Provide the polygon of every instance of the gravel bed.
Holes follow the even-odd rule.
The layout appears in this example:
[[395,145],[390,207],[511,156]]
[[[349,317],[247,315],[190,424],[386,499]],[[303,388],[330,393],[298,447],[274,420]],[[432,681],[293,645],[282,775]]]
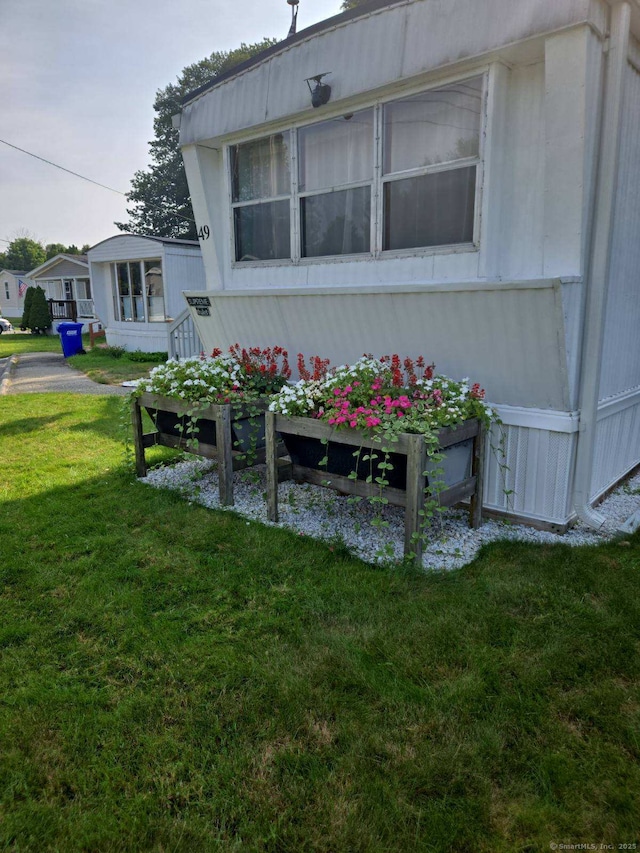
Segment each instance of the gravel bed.
[[[367,500],[356,501],[319,486],[282,482],[279,487],[279,508],[280,520],[276,526],[289,529],[300,534],[332,542],[344,543],[351,552],[370,562],[401,560],[403,555],[404,509],[386,506],[380,514]],[[605,516],[606,524],[602,531],[596,532],[579,522],[565,534],[561,535],[500,521],[488,520],[477,531],[468,527],[468,513],[449,508],[439,516],[424,551],[423,564],[427,569],[444,570],[457,568],[471,561],[483,544],[500,539],[518,540],[534,543],[562,543],[570,545],[599,544],[617,534],[619,526],[640,509],[640,473],[619,487],[598,506],[598,512]],[[176,490],[187,500],[215,509],[220,509],[216,463],[195,457],[189,460],[151,470],[141,481],[155,487]],[[249,519],[269,524],[266,514],[266,482],[264,465],[234,474],[234,507],[227,508]]]

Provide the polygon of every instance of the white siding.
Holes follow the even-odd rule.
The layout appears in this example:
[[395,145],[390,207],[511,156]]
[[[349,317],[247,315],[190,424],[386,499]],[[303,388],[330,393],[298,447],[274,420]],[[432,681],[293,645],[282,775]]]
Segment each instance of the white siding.
[[515,424],[507,424],[500,428],[495,428],[488,442],[484,502],[486,508],[528,518],[532,520],[563,526],[572,521],[569,490],[575,458],[576,433],[536,428]]
[[539,282],[524,286],[500,284],[474,286],[446,285],[428,290],[421,288],[406,288],[395,291],[349,288],[342,292],[315,290],[244,293],[204,292],[195,295],[209,296],[212,304],[210,318],[191,313],[207,352],[216,347],[224,349],[237,341],[243,345],[284,346],[290,353],[330,357],[333,364],[352,361],[367,352],[377,355],[396,353],[413,356],[424,355],[427,360],[435,362],[437,370],[456,378],[467,376],[483,385],[491,402],[567,411],[568,397],[565,343],[562,328],[562,303],[557,282]]
[[498,186],[492,189],[494,195],[499,195],[502,207],[502,216],[495,234],[488,237],[499,241],[500,248],[497,274],[509,279],[530,278],[543,275],[544,212],[544,156],[544,62],[514,69],[510,72],[506,107],[508,131],[504,138],[500,166],[495,178]]
[[347,101],[365,91],[371,91],[487,53],[538,35],[586,21],[600,29],[604,29],[604,6],[589,0],[517,0],[447,0],[419,0],[397,5],[340,25],[290,45],[258,65],[219,85],[185,106],[182,114],[181,145],[212,139],[291,115],[312,114],[305,79],[324,71],[331,71],[332,102]]
[[113,298],[111,281],[110,268],[108,264],[92,263],[90,267],[91,271],[91,286],[95,309],[96,316],[105,327],[112,323],[114,318]]
[[593,472],[591,500],[600,496],[640,462],[640,390],[614,398],[602,406],[598,414],[598,420]]
[[184,290],[204,289],[206,285],[202,257],[199,249],[184,249],[167,244],[165,248],[165,263],[164,267],[166,310],[167,317],[176,318],[185,310],[186,304],[182,294]]
[[602,399],[640,386],[640,73],[629,65],[626,76],[619,172],[612,244],[609,288],[606,312],[600,393]]

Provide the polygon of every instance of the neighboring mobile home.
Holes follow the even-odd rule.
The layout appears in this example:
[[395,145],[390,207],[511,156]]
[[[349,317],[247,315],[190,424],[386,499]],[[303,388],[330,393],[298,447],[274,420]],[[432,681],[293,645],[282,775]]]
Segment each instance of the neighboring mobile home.
[[27,288],[33,284],[26,271],[8,270],[0,270],[0,312],[3,316],[18,320],[22,317],[24,306],[24,298]]
[[485,488],[486,508],[561,529],[579,516],[596,528],[603,520],[592,505],[640,461],[640,6],[633,0],[373,0],[299,33],[190,94],[176,120],[205,262],[210,309],[193,307],[194,318],[207,349],[232,343],[278,344],[339,363],[367,352],[424,355],[443,373],[480,381],[502,418],[506,437],[506,479],[490,453]]
[[202,346],[186,310],[182,291],[206,286],[200,246],[197,241],[122,234],[108,239],[91,248],[87,254],[97,314],[106,330],[107,344],[114,346],[122,346],[129,350],[140,349],[147,352],[167,351],[171,354],[189,355],[201,352]]
[[45,292],[54,322],[54,331],[58,322],[68,320],[85,323],[84,332],[88,329],[88,323],[96,319],[91,290],[87,257],[83,255],[72,255],[62,253],[51,258],[30,272],[29,276],[34,285],[42,287]]

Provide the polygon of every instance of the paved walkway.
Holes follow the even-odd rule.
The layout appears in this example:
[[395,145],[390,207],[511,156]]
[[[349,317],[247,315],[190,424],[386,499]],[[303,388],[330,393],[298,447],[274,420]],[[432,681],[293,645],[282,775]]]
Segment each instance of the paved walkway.
[[0,394],[13,394],[51,392],[66,392],[103,395],[108,394],[127,395],[131,389],[120,386],[105,385],[94,382],[83,373],[70,367],[66,362],[62,353],[25,353],[0,362]]

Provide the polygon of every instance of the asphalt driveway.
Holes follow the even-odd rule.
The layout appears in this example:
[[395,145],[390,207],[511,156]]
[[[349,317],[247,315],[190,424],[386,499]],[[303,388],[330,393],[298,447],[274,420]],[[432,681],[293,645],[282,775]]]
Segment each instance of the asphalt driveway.
[[12,394],[54,392],[65,392],[103,395],[108,394],[127,395],[131,389],[118,386],[100,384],[93,381],[80,371],[70,367],[61,353],[25,353],[0,361],[0,394]]

